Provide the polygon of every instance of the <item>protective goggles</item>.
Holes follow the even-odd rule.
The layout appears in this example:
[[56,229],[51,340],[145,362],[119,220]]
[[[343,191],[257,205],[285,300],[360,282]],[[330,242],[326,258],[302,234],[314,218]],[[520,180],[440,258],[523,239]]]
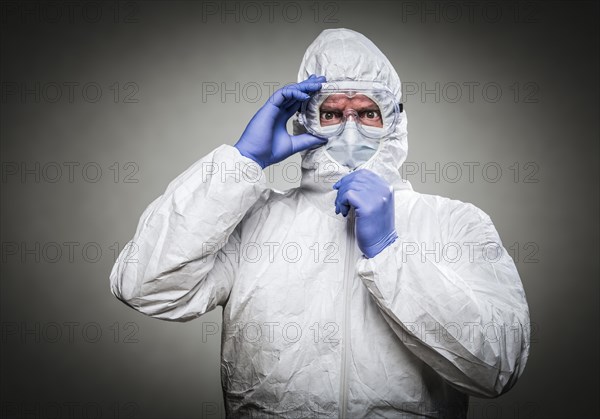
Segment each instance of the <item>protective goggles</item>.
[[325,138],[335,137],[342,133],[348,121],[354,121],[357,129],[365,136],[369,138],[382,138],[393,132],[402,112],[402,104],[397,102],[395,95],[382,84],[370,82],[342,81],[324,83],[319,91],[313,93],[309,99],[303,102],[300,110],[299,121],[311,134]]

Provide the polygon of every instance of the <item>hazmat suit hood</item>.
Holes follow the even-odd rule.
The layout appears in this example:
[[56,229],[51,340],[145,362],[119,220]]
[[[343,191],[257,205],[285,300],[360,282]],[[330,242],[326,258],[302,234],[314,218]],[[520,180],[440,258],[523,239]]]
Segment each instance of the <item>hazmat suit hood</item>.
[[[324,75],[328,82],[333,80],[378,82],[386,86],[395,96],[397,103],[401,102],[402,95],[400,78],[391,63],[375,44],[363,35],[350,29],[325,29],[308,47],[301,62],[297,78],[299,83],[308,78],[311,74]],[[366,162],[357,168],[371,170],[385,179],[396,189],[412,189],[408,181],[401,179],[399,169],[406,159],[408,149],[407,140],[407,122],[406,111],[403,111],[393,132],[381,140],[377,152]],[[343,176],[351,171],[348,167],[341,165],[326,152],[324,146],[302,152],[302,187],[307,188],[328,190],[331,185],[323,180]],[[293,120],[293,132],[295,135],[307,132],[295,116]],[[388,110],[380,109],[384,115]]]

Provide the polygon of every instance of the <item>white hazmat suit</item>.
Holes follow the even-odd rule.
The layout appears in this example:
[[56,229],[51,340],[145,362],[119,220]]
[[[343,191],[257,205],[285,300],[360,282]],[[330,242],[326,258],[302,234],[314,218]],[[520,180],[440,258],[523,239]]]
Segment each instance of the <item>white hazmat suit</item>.
[[[405,111],[394,132],[382,140],[376,154],[362,166],[384,178],[394,189],[395,223],[398,239],[372,259],[360,254],[351,221],[334,212],[335,191],[331,186],[351,170],[334,161],[321,147],[303,152],[301,185],[284,193],[269,189],[260,166],[230,145],[221,145],[187,169],[143,212],[131,244],[123,250],[110,275],[113,295],[140,312],[163,320],[184,321],[195,319],[221,305],[223,310],[221,378],[228,417],[466,417],[469,395],[495,398],[512,387],[523,371],[529,352],[529,310],[517,269],[487,214],[473,205],[456,200],[415,192],[398,172],[407,155],[407,120]],[[305,52],[298,75],[299,83],[311,74],[323,74],[330,80],[369,80],[383,83],[401,100],[401,85],[398,75],[383,53],[363,35],[347,29],[324,30]],[[294,119],[294,132],[302,132],[302,127]]]

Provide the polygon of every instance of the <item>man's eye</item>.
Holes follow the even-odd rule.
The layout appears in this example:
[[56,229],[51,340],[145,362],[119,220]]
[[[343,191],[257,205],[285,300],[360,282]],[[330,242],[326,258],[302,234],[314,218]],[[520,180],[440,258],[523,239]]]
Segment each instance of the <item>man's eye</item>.
[[325,120],[331,120],[335,118],[336,117],[336,113],[332,112],[322,112],[321,114],[321,118]]
[[379,119],[380,115],[378,111],[370,110],[368,111],[363,112],[362,117],[369,119]]

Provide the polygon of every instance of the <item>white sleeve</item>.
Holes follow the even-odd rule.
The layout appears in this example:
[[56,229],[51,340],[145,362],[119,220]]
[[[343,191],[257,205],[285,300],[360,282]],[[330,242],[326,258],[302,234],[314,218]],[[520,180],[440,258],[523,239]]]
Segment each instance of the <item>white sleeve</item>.
[[462,204],[447,215],[448,229],[439,249],[451,242],[446,251],[459,244],[463,251],[448,252],[437,257],[398,240],[372,259],[362,258],[357,265],[359,275],[373,297],[388,323],[408,348],[454,387],[465,393],[480,397],[496,397],[511,388],[522,373],[529,355],[529,312],[523,287],[514,262],[502,244],[496,230],[487,214],[470,204]]
[[253,161],[241,155],[237,149],[228,145],[222,145],[195,163],[171,182],[163,195],[152,202],[142,214],[133,239],[125,246],[114,265],[110,276],[111,290],[114,295],[128,305],[144,314],[166,320],[189,321],[225,303],[231,290],[237,265],[236,251],[239,245],[241,220],[251,207],[268,191],[261,167]]

